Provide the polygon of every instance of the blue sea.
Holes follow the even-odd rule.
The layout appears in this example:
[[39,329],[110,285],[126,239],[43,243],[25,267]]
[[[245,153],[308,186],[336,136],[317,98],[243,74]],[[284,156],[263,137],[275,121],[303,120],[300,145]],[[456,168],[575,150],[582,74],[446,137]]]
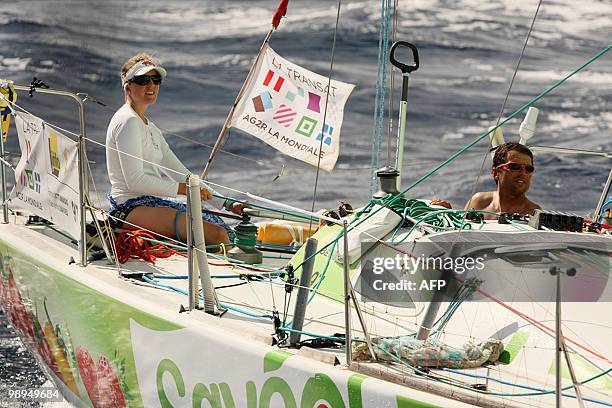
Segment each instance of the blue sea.
[[[125,59],[139,52],[149,52],[169,70],[156,105],[147,114],[165,133],[167,141],[185,165],[199,175],[217,135],[265,35],[277,4],[276,0],[237,1],[185,0],[172,2],[157,0],[23,0],[3,3],[0,12],[0,76],[27,86],[34,76],[54,88],[86,93],[107,106],[89,102],[86,109],[88,150],[98,205],[106,206],[104,199],[110,187],[106,175],[103,143],[110,116],[124,102],[118,72]],[[420,68],[410,76],[403,185],[408,185],[487,130],[497,119],[526,36],[538,4],[537,0],[417,0],[399,2],[396,39],[415,43],[420,52]],[[370,194],[370,169],[372,161],[374,101],[376,89],[381,1],[342,0],[332,78],[357,85],[346,106],[339,159],[334,171],[319,173],[315,208],[332,208],[342,199],[356,206],[363,204]],[[502,117],[510,114],[605,48],[612,37],[612,2],[605,0],[553,0],[543,2]],[[611,51],[535,104],[541,110],[533,144],[612,152],[612,55]],[[317,169],[283,155],[253,137],[232,129],[208,177],[214,183],[310,209]],[[539,153],[529,197],[546,208],[587,213],[594,209],[611,166],[608,158]],[[270,42],[273,49],[291,62],[328,76],[338,2],[327,0],[290,1],[288,13]],[[413,197],[443,198],[462,208],[473,191],[493,189],[486,141],[477,145],[408,194]],[[78,132],[78,114],[73,102],[38,94],[31,98],[21,92],[17,104],[64,129]],[[12,346],[14,340],[0,328],[0,350],[16,371],[2,371],[2,383],[40,382],[40,372]],[[393,162],[401,75],[394,76],[391,145],[385,130],[377,166],[388,165],[388,145]],[[504,127],[506,140],[517,141],[522,113]],[[19,150],[13,130],[7,148],[12,163],[18,160]]]

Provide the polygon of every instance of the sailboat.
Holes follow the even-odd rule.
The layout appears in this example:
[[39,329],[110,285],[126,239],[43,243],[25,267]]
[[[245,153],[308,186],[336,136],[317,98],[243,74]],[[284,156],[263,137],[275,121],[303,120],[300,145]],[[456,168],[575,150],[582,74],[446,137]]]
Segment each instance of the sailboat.
[[[381,185],[373,200],[354,210],[347,207],[319,214],[249,194],[252,208],[236,227],[238,237],[234,248],[218,253],[208,253],[201,229],[200,176],[189,176],[190,236],[186,245],[152,235],[125,232],[114,246],[98,210],[91,207],[87,195],[84,114],[79,139],[70,141],[56,128],[21,111],[7,90],[31,90],[6,83],[6,100],[34,143],[23,143],[24,165],[16,171],[28,210],[12,209],[4,188],[3,222],[0,226],[0,298],[8,316],[67,400],[78,406],[109,407],[171,407],[194,406],[229,407],[429,407],[612,406],[612,328],[606,315],[612,300],[611,275],[612,237],[608,223],[611,172],[591,221],[569,213],[539,211],[530,217],[496,213],[494,220],[485,219],[479,211],[460,211],[434,206],[428,200],[408,198],[413,187],[428,177],[401,189],[400,172],[386,167],[377,173]],[[47,178],[28,167],[32,162],[45,163],[56,184],[48,217],[42,219],[35,196],[43,191]],[[282,244],[258,241],[253,217],[272,214],[281,221],[259,225],[261,230],[286,231],[291,240]],[[475,140],[472,146],[553,90],[552,86]],[[36,92],[72,98],[83,109],[81,96],[34,86]],[[417,48],[409,43],[396,43],[414,52],[414,63],[397,65],[408,73],[418,68]],[[403,146],[406,98],[400,106],[399,146]],[[120,243],[135,249],[122,265],[118,263]],[[287,7],[283,1],[273,21],[277,24]],[[248,80],[240,95],[250,95]],[[399,148],[396,168],[403,168]],[[10,164],[3,161],[2,180]],[[449,157],[448,163],[470,146]],[[253,78],[262,64],[254,64]]]

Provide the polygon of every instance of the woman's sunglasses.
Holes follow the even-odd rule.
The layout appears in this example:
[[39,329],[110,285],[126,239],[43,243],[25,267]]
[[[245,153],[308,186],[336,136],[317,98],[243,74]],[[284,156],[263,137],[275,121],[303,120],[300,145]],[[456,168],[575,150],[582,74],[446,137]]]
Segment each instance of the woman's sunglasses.
[[144,86],[150,84],[151,82],[156,85],[160,85],[162,82],[162,77],[158,75],[152,76],[144,75],[140,75],[142,76],[136,76],[129,81],[133,83],[140,86]]
[[514,162],[509,162],[498,165],[496,168],[504,167],[506,169],[513,172],[517,172],[522,170],[523,169],[528,173],[532,173],[536,170],[535,169],[533,165],[527,165]]

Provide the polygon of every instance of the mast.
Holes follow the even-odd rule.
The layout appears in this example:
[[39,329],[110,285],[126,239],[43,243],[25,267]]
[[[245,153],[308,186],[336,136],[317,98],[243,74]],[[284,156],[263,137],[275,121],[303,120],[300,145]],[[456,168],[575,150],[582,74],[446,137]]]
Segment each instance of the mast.
[[281,1],[272,19],[272,26],[264,39],[256,58],[249,71],[231,108],[226,118],[222,128],[213,147],[209,157],[201,175],[201,180],[206,180],[209,171],[213,161],[221,145],[234,114],[235,110],[247,87],[250,83],[256,68],[260,61],[267,47],[272,34],[278,27],[282,17],[284,17],[287,11],[288,4],[288,0],[281,0]]

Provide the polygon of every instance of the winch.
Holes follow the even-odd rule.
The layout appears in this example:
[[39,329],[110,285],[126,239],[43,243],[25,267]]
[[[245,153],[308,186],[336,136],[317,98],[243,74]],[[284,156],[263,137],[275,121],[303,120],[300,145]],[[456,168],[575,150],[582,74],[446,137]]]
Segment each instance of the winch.
[[234,246],[228,253],[228,257],[237,260],[252,264],[258,264],[263,262],[263,256],[262,252],[255,248],[257,241],[258,227],[250,222],[250,217],[243,213],[243,218],[241,222],[234,227],[235,237],[233,242]]

